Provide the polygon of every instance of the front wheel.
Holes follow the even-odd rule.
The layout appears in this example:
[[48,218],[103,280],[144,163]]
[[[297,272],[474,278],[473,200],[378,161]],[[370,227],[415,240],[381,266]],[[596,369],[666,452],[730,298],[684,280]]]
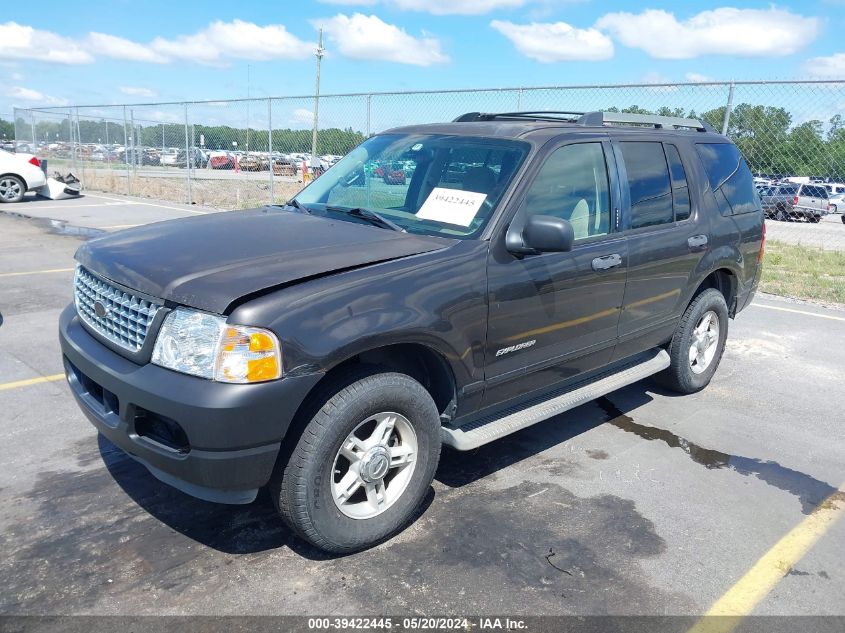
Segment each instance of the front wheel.
[[428,491],[438,463],[441,447],[439,414],[432,398],[422,385],[406,375],[392,372],[377,373],[375,369],[363,368],[324,392],[323,404],[304,429],[287,463],[279,466],[271,484],[271,492],[283,520],[301,537],[325,551],[347,553],[367,548],[393,535],[411,520]]
[[23,197],[26,191],[26,185],[19,177],[12,175],[5,175],[0,178],[0,202],[5,203],[12,203],[19,202]]
[[688,307],[678,325],[669,347],[670,366],[661,376],[663,382],[674,391],[687,394],[699,391],[708,385],[718,366],[723,353],[728,331],[728,311],[725,299],[720,291],[713,289],[707,289],[697,296]]

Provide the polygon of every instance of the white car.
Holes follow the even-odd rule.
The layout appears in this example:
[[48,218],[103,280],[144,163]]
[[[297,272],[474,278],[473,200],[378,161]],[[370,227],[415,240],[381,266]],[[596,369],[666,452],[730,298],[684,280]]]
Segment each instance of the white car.
[[841,213],[845,212],[845,184],[834,183],[824,185],[828,192],[831,213]]
[[30,154],[8,152],[0,149],[0,203],[20,202],[26,192],[44,186],[47,182],[47,178],[40,165],[40,161],[34,156]]

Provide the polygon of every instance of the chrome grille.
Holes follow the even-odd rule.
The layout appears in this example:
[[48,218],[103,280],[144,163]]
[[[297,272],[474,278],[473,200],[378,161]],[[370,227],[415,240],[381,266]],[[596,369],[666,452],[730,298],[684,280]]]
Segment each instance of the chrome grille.
[[106,339],[132,352],[137,352],[143,345],[149,328],[162,305],[124,291],[97,277],[81,266],[77,266],[74,284],[74,294],[77,311],[81,319],[94,330]]

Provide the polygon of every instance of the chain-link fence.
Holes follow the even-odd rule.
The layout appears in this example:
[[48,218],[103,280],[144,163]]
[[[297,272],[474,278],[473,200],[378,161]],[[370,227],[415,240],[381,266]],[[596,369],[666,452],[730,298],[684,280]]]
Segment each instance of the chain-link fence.
[[18,109],[14,112],[14,134],[19,151],[33,151],[48,160],[48,169],[76,173],[86,188],[224,208],[242,208],[286,200],[302,187],[312,168],[325,169],[369,135],[399,125],[452,120],[461,113],[555,110],[578,111],[609,110],[702,118],[737,143],[755,174],[770,223],[771,237],[845,249],[845,226],[841,221],[845,199],[845,80],[839,81],[757,82],[611,85],[331,95],[320,96],[316,159],[311,157],[314,100],[312,96],[198,102]]

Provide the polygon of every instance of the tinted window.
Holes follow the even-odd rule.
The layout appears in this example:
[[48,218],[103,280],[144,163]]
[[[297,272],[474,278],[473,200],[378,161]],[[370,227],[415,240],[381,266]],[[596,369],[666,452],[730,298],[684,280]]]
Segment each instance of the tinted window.
[[791,187],[781,187],[778,191],[778,195],[796,195],[798,192],[798,186],[793,186]]
[[822,198],[826,199],[828,197],[827,192],[823,187],[817,186],[805,186],[802,191],[800,195],[815,198]]
[[723,214],[733,213],[738,214],[752,212],[758,210],[758,198],[753,183],[753,177],[738,148],[732,144],[697,144],[697,150],[706,170],[711,188]]
[[676,146],[666,144],[665,149],[670,171],[671,178],[674,209],[676,221],[681,221],[689,218],[691,206],[688,185],[684,169],[678,150]]
[[620,146],[626,169],[631,203],[631,228],[637,228],[656,225],[673,221],[672,199],[669,174],[662,144],[650,142],[621,142]]
[[610,226],[609,195],[607,172],[603,150],[600,143],[585,143],[564,146],[548,157],[529,188],[524,204],[525,213],[532,215],[549,215],[568,220],[572,224],[576,240],[591,236],[607,234]]

